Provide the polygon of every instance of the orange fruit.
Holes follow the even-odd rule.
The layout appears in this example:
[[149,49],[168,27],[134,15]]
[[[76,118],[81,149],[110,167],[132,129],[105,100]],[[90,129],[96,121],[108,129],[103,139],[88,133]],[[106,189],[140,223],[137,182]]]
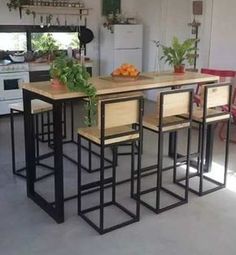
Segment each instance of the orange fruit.
[[122,74],[124,76],[129,76],[129,72],[125,71],[123,71]]

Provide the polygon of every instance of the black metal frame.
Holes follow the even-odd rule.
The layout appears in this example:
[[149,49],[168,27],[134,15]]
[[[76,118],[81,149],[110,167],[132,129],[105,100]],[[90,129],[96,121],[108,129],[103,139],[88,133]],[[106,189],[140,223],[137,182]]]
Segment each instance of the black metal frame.
[[[39,181],[44,179],[54,174],[54,169],[51,167],[45,164],[40,162],[40,160],[45,159],[51,156],[51,152],[43,155],[39,155],[39,129],[38,114],[34,114],[35,119],[34,122],[35,132],[35,136],[34,138],[36,142],[36,162],[37,166],[40,166],[46,169],[50,170],[50,172],[39,177],[35,177],[35,181]],[[21,111],[11,108],[10,111],[10,116],[11,136],[11,144],[12,164],[12,171],[13,175],[15,175],[25,179],[27,177],[21,172],[26,171],[26,167],[23,167],[19,169],[16,169],[15,149],[15,140],[14,129],[15,131],[14,124],[14,117],[15,113],[19,113],[22,114],[22,111]],[[45,135],[43,129],[41,135]]]
[[[139,200],[140,188],[140,178],[141,156],[142,132],[143,101],[143,99],[140,95],[139,97],[122,98],[107,100],[101,102],[101,123],[100,144],[96,144],[100,147],[100,176],[99,181],[93,183],[82,185],[81,174],[82,174],[81,155],[81,138],[85,139],[89,142],[94,143],[87,138],[82,136],[83,135],[78,134],[78,214],[91,226],[98,232],[101,234],[104,234],[114,230],[133,223],[139,221],[140,217],[140,204]],[[137,177],[137,192],[136,209],[135,214],[116,201],[116,174],[117,152],[117,146],[123,143],[122,142],[106,145],[106,140],[120,137],[131,134],[139,134],[138,138],[125,141],[132,143],[131,171],[131,195],[134,190],[134,174],[136,171]],[[119,134],[117,135],[109,136],[109,137],[105,135],[105,109],[106,105],[121,102],[130,101],[132,100],[137,100],[139,103],[139,126],[138,130]],[[109,206],[115,206],[128,215],[131,219],[128,220],[119,224],[114,225],[110,227],[104,227],[104,208]],[[83,197],[82,191],[86,189],[86,185],[88,189],[98,187],[100,195],[99,204],[90,208],[82,209],[81,202],[82,204],[82,195]],[[105,158],[105,147],[112,147],[113,156],[112,159],[112,177],[105,179],[104,172],[105,168],[104,164]],[[111,184],[112,192],[112,201],[104,203],[104,192],[107,184]],[[86,214],[95,210],[99,210],[99,226],[94,223]],[[135,172],[135,156],[134,149],[136,141],[138,141],[138,158],[137,169]]]
[[[189,190],[195,194],[202,196],[214,192],[226,187],[226,183],[228,164],[229,138],[230,132],[230,123],[231,117],[227,118],[227,134],[225,144],[225,156],[224,175],[224,179],[223,183],[222,183],[204,175],[205,171],[204,164],[204,159],[205,151],[207,147],[205,143],[207,138],[208,132],[207,134],[207,129],[210,124],[211,128],[213,124],[220,121],[214,121],[208,122],[206,118],[212,118],[220,116],[228,115],[230,116],[231,110],[232,85],[232,84],[228,83],[223,83],[219,84],[214,84],[204,86],[204,95],[203,116],[202,121],[198,121],[194,120],[199,126],[198,153],[197,151],[198,156],[197,163],[197,173],[191,174],[190,178],[198,177],[200,178],[198,191],[190,187],[189,186]],[[228,112],[224,112],[215,114],[207,115],[207,111],[208,89],[213,88],[222,87],[227,86],[229,87]],[[207,189],[204,192],[203,187],[203,181],[205,180],[216,185],[216,187]],[[175,182],[182,187],[186,186],[181,182],[185,181],[185,178],[181,178],[179,179],[175,179]],[[212,164],[212,155],[211,160],[210,164]],[[210,144],[211,148],[214,144]]]
[[[87,147],[84,145],[81,147],[88,151],[88,166],[83,165],[82,168],[88,172],[88,173],[92,173],[96,172],[100,170],[100,168],[97,168],[93,169],[92,164],[92,155],[99,157],[100,157],[100,155],[94,151],[92,149],[92,145],[90,141],[88,141],[88,147]],[[71,143],[77,146],[77,143],[74,138],[74,107],[73,102],[70,102],[70,106],[71,112],[70,111],[71,123],[71,136],[70,140],[64,141],[63,140],[63,144],[66,144]],[[63,156],[68,160],[73,163],[77,165],[79,163],[74,159],[72,158],[68,155],[63,152]],[[109,163],[110,163],[110,165],[105,167],[107,169],[113,168],[112,167],[112,160],[105,158],[105,161]],[[68,200],[76,197],[78,196],[73,196],[68,198],[66,199]],[[64,123],[66,123],[66,117],[64,117]],[[66,103],[64,103],[64,109],[66,108]],[[64,116],[66,116],[66,111],[64,110]],[[62,137],[66,139],[66,135]],[[64,128],[66,130],[66,127],[65,125]],[[64,134],[66,134],[66,131],[65,132]]]
[[[25,142],[26,158],[27,180],[27,196],[32,199],[35,203],[51,216],[58,224],[64,222],[64,200],[63,177],[63,166],[62,143],[63,136],[62,133],[62,101],[57,101],[51,99],[23,89],[24,116],[24,122],[28,125],[24,125],[25,131]],[[54,157],[54,169],[57,171],[54,171],[54,179],[55,187],[54,185],[55,195],[55,204],[52,204],[35,191],[35,185],[36,168],[35,151],[34,129],[33,122],[33,116],[31,113],[31,99],[40,99],[44,101],[52,104],[53,108],[53,129],[54,133],[53,140],[54,149],[53,153]]]
[[[72,198],[64,198],[64,190],[63,169],[62,132],[62,128],[60,124],[61,120],[61,109],[63,102],[69,102],[79,100],[84,98],[75,98],[56,100],[50,98],[28,90],[23,88],[24,115],[25,141],[26,160],[27,176],[27,196],[36,204],[58,223],[64,223],[64,201],[70,200]],[[50,202],[48,201],[35,191],[35,180],[34,178],[36,169],[35,158],[34,135],[33,123],[33,119],[31,115],[31,99],[41,99],[44,101],[52,104],[54,110],[53,113],[55,122],[54,123],[54,127],[55,127],[53,140],[58,141],[53,145],[56,149],[54,155],[54,162],[57,161],[57,164],[53,166],[56,170],[56,174],[54,176],[55,202]],[[130,181],[130,179],[120,181],[116,183],[119,185]],[[185,85],[192,84],[192,82],[184,82],[180,85]],[[169,152],[171,152],[173,148],[170,141]],[[144,173],[145,176],[150,175],[149,173]],[[173,88],[170,84],[168,87]],[[73,197],[76,198],[77,194]],[[148,90],[149,88],[145,89]],[[90,191],[86,192],[89,193]]]
[[[140,203],[149,209],[158,214],[170,209],[171,209],[184,204],[188,202],[188,197],[189,175],[190,155],[191,139],[192,117],[193,89],[181,89],[179,90],[169,91],[160,93],[160,101],[159,120],[158,131],[153,130],[149,129],[149,130],[154,132],[158,134],[158,146],[157,165],[151,166],[148,168],[152,169],[156,166],[156,176],[157,174],[156,186],[140,191]],[[162,184],[162,171],[166,170],[163,166],[163,139],[165,133],[173,133],[174,141],[174,163],[172,167],[173,169],[173,184],[177,171],[177,167],[180,165],[177,165],[177,131],[181,129],[188,129],[187,150],[186,160],[181,162],[181,165],[186,164],[186,171],[185,178],[186,184],[184,188],[185,190],[184,197],[181,196],[166,188]],[[172,129],[167,131],[163,128],[170,126],[162,123],[164,118],[163,113],[163,102],[165,95],[182,93],[183,92],[189,92],[189,107],[188,111],[189,113],[187,117],[181,121],[177,123],[172,123],[171,125],[180,124],[188,124],[188,127],[183,127],[176,129]],[[178,200],[178,201],[166,206],[161,207],[160,203],[161,191],[162,191],[173,197]],[[143,195],[156,191],[156,197],[155,206],[152,205],[146,202],[142,199],[142,195]],[[147,168],[141,168],[141,172]],[[132,195],[136,198],[136,193]],[[145,130],[147,128],[144,126]]]

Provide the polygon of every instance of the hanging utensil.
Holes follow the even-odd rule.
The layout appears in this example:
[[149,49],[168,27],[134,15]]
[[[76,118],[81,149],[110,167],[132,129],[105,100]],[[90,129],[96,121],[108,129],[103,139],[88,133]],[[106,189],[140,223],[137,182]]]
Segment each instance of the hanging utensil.
[[35,28],[36,22],[36,12],[32,12],[33,18],[33,25]]
[[59,27],[60,25],[60,21],[59,17],[56,18],[57,24]]
[[53,17],[51,13],[48,17],[47,27],[50,27],[51,25],[52,17]]
[[40,19],[40,28],[44,28],[43,17],[41,14]]
[[67,18],[65,14],[65,26],[67,26]]
[[88,28],[84,27],[80,27],[80,32],[78,36],[81,45],[85,45],[89,43],[94,39],[94,35],[92,31]]

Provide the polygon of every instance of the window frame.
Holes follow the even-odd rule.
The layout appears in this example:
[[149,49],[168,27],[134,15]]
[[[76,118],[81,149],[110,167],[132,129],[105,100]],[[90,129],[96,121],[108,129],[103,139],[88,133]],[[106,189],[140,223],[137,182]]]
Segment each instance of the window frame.
[[[41,33],[60,32],[78,32],[82,27],[86,27],[84,26],[53,26],[41,28],[39,25],[35,26],[29,25],[0,25],[0,32],[7,33],[22,32],[26,32],[26,37],[27,51],[32,51],[31,33]],[[13,52],[15,51],[10,51]]]

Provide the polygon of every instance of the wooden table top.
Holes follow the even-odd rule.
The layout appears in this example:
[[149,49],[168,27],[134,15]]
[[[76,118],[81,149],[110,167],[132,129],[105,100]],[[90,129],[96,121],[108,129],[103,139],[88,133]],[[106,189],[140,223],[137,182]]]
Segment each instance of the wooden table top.
[[[141,75],[146,77],[140,80],[132,81],[127,81],[121,82],[111,80],[106,77],[94,77],[90,78],[90,82],[94,85],[97,90],[97,95],[101,95],[118,93],[147,90],[154,89],[158,89],[177,86],[208,82],[218,82],[220,77],[211,75],[192,72],[187,72],[184,74],[176,74],[169,72],[156,73],[152,72],[153,73],[144,73]],[[59,88],[54,88],[50,85],[50,81],[46,82],[37,82],[25,84],[23,85],[23,89],[27,90],[54,100],[60,100],[67,99],[80,98],[85,97],[85,94],[81,92],[70,92],[67,87]]]

